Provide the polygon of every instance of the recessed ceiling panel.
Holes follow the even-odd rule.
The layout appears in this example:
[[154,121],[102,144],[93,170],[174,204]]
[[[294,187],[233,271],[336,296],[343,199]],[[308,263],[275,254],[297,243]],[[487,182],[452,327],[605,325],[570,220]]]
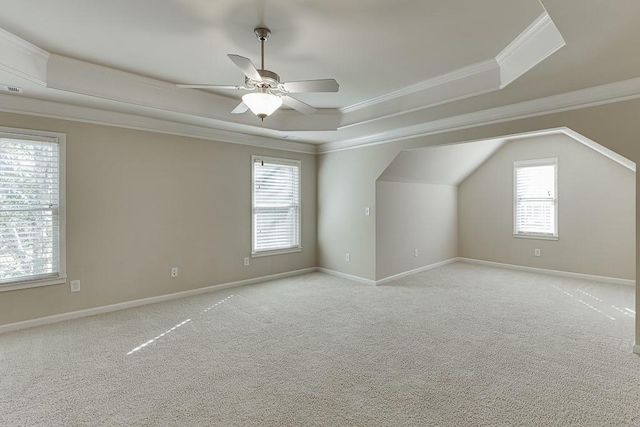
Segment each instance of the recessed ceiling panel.
[[50,52],[172,82],[190,82],[234,85],[243,83],[243,77],[225,55],[233,53],[248,57],[259,65],[260,48],[252,29],[259,24],[270,26],[273,34],[266,44],[266,68],[277,72],[283,80],[335,78],[340,84],[339,94],[307,94],[299,99],[322,108],[343,107],[408,86],[477,62],[493,58],[544,11],[537,0],[487,0],[483,1],[451,0],[444,2],[370,0],[363,2],[337,0],[292,2],[283,0],[217,0],[113,0],[109,1],[45,0],[4,0],[0,27]]

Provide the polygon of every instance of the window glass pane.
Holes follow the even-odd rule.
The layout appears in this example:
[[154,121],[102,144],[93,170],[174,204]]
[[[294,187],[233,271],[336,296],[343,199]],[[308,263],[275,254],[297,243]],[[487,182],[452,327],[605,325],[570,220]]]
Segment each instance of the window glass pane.
[[300,210],[299,206],[300,190],[299,186],[300,172],[299,162],[275,159],[254,158],[253,167],[253,252],[283,249],[295,248],[300,246],[299,228],[300,224]]
[[0,283],[46,277],[56,276],[59,270],[59,147],[57,143],[5,138],[0,138]]
[[555,170],[556,166],[555,161],[552,163],[527,166],[516,166],[515,181],[515,195],[516,199],[515,208],[515,232],[525,234],[556,235],[556,195]]

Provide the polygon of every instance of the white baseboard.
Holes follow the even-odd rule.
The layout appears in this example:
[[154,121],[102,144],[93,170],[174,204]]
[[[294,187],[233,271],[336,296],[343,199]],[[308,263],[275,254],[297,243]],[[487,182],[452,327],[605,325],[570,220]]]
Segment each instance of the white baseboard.
[[353,281],[369,285],[376,285],[376,281],[369,279],[364,278],[357,276],[347,274],[332,270],[327,269],[325,268],[317,267],[316,270],[323,273],[335,276]]
[[640,356],[640,345],[634,345],[633,350],[633,351],[635,354],[639,354]]
[[265,276],[221,284],[185,291],[141,299],[92,308],[54,315],[2,325],[0,325],[0,334],[43,325],[90,316],[166,301],[200,294],[215,291],[243,286],[273,280],[315,272],[317,268],[310,268],[286,272]]
[[633,286],[637,285],[635,280],[609,277],[562,271],[515,265],[469,258],[459,257],[459,261],[502,268],[557,276],[595,281],[600,282]]
[[442,266],[458,261],[458,257],[435,263],[425,266],[393,275],[376,281],[375,284],[378,285],[384,284],[395,280],[425,271]]

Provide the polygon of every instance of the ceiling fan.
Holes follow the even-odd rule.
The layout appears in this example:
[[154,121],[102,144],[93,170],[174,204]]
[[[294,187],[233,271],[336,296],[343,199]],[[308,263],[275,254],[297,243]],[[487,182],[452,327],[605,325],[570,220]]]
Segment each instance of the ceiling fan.
[[249,109],[262,120],[270,115],[284,104],[304,114],[312,114],[316,112],[315,108],[291,96],[290,93],[335,92],[339,91],[339,85],[335,79],[308,80],[287,82],[281,82],[277,73],[264,69],[264,43],[269,37],[271,33],[267,27],[258,27],[253,30],[257,38],[261,43],[261,68],[257,69],[249,59],[235,54],[228,54],[228,56],[245,75],[245,86],[197,84],[176,84],[180,88],[205,89],[224,89],[252,91],[242,96],[242,102],[230,113],[237,114],[245,113]]

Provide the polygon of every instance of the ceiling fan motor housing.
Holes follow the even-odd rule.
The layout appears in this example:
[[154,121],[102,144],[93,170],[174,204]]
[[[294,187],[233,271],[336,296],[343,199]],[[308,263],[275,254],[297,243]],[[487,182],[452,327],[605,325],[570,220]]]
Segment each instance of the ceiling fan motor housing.
[[272,71],[260,69],[261,70],[257,70],[263,80],[260,82],[251,79],[245,76],[245,85],[248,87],[260,87],[272,89],[279,90],[281,85],[279,75]]

